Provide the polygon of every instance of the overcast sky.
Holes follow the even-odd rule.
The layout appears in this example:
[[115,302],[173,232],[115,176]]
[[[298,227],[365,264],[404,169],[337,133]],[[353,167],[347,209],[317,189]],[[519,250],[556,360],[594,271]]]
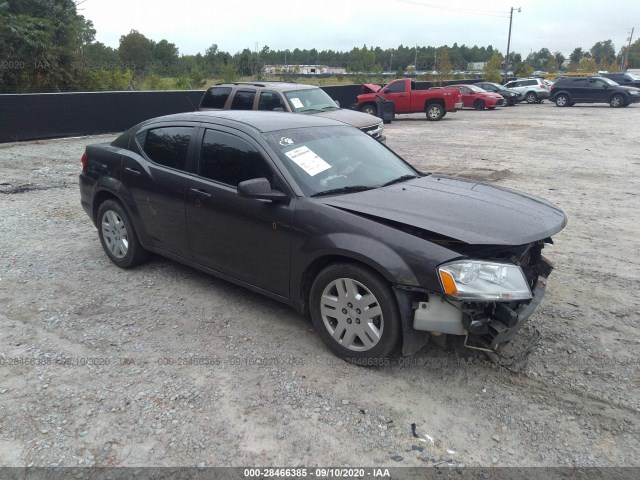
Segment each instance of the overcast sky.
[[640,0],[527,0],[515,1],[491,0],[487,1],[389,0],[340,0],[308,1],[279,0],[261,1],[248,0],[228,1],[185,0],[166,2],[159,0],[87,0],[79,6],[79,12],[95,24],[97,40],[117,49],[120,36],[134,29],[156,41],[165,39],[176,44],[182,54],[204,53],[205,49],[215,42],[221,50],[233,53],[266,45],[273,49],[315,48],[319,50],[346,50],[363,45],[390,48],[398,46],[459,44],[490,46],[506,53],[510,7],[521,7],[521,12],[514,11],[511,50],[526,55],[543,47],[569,55],[574,48],[579,46],[588,51],[597,41],[612,39],[617,52],[626,42],[632,27],[636,27],[634,41],[640,34]]

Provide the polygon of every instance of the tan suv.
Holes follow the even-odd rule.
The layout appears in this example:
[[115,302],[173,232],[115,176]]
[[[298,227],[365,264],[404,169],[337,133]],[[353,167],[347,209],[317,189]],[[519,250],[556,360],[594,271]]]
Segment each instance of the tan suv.
[[278,111],[316,115],[340,121],[353,126],[381,141],[386,140],[382,133],[384,124],[380,118],[357,111],[340,108],[338,103],[319,87],[309,85],[285,82],[238,82],[221,84],[210,87],[202,97],[198,110],[216,110],[221,109]]

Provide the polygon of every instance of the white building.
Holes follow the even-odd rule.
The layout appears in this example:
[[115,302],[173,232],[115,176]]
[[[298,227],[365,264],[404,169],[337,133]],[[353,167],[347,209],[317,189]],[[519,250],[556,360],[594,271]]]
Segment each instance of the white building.
[[346,74],[346,68],[330,67],[323,65],[293,65],[264,65],[264,73],[268,75],[278,75],[284,73],[309,75],[328,74]]

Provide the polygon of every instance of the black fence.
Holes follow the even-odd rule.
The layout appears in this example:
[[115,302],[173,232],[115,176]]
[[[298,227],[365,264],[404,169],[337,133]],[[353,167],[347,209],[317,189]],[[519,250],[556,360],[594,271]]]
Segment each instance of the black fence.
[[[181,91],[107,92],[79,93],[21,94],[0,95],[0,143],[40,139],[88,135],[123,131],[136,124],[149,118],[176,113],[194,111],[199,103],[204,91],[196,90]],[[357,101],[357,97],[361,92],[361,85],[320,87],[344,108],[351,108]],[[429,88],[432,84],[428,82],[419,82],[419,88]],[[473,83],[479,80],[462,80],[457,83]]]
[[[193,90],[188,91],[103,92],[85,93],[18,94],[0,95],[0,143],[51,138],[87,135],[122,131],[144,120],[159,116],[196,110],[204,91]],[[360,90],[360,85],[321,87],[333,98],[339,101],[341,106],[348,108],[355,102]]]

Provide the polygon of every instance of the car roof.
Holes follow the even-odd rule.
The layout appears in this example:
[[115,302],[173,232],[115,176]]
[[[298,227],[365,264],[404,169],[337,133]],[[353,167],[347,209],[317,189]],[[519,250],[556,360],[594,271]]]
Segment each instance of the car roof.
[[311,85],[292,82],[284,82],[270,81],[268,82],[233,82],[217,84],[208,88],[222,87],[237,86],[251,86],[259,88],[268,88],[277,90],[282,91],[287,90],[297,90],[306,89],[319,88],[319,87]]
[[296,128],[338,126],[348,126],[343,122],[313,115],[302,115],[293,113],[249,110],[216,110],[212,111],[202,111],[174,114],[151,119],[140,125],[145,126],[154,123],[175,121],[180,122],[186,121],[220,123],[215,120],[221,120],[228,125],[235,123],[251,127],[261,132],[266,132]]

